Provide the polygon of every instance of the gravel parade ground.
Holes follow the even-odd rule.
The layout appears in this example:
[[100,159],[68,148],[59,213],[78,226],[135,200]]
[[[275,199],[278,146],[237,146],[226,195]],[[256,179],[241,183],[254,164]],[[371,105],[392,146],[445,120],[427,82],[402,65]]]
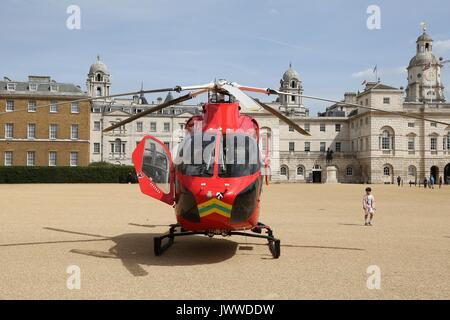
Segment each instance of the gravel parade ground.
[[[373,226],[364,226],[362,203],[365,185],[325,185],[283,184],[264,187],[261,203],[261,221],[272,227],[276,237],[281,239],[281,257],[277,261],[273,259],[264,240],[241,237],[232,238],[196,236],[177,239],[174,245],[160,257],[154,257],[152,236],[166,232],[169,224],[175,222],[173,209],[140,193],[138,185],[32,184],[26,185],[0,185],[0,299],[271,299],[450,299],[450,186],[432,190],[408,186],[372,185],[377,207]],[[69,290],[67,286],[71,266],[79,266],[82,288]],[[367,280],[371,275],[369,266],[378,266],[381,273],[381,289],[368,289]]]

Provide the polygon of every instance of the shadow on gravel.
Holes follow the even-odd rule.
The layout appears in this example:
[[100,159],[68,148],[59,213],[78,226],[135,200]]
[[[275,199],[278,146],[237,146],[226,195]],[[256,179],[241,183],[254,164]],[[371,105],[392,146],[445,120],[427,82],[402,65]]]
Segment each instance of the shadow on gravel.
[[131,233],[110,237],[67,230],[46,227],[45,229],[53,231],[91,236],[113,241],[114,245],[107,251],[76,249],[69,250],[73,253],[99,258],[114,259],[120,259],[124,267],[134,276],[145,276],[149,273],[141,266],[186,266],[212,264],[221,262],[231,258],[236,254],[238,243],[224,239],[209,238],[205,236],[194,236],[177,239],[172,247],[167,250],[162,256],[156,257],[153,251],[153,237],[161,235],[158,233]]

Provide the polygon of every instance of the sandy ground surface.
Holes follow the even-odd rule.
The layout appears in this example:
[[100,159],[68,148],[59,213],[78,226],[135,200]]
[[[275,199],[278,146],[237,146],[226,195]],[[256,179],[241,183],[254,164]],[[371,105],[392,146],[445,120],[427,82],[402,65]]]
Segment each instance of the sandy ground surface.
[[[450,187],[437,190],[378,185],[374,186],[378,209],[373,227],[363,227],[361,201],[364,185],[271,185],[263,190],[261,220],[270,225],[282,242],[282,257],[277,260],[273,260],[264,241],[240,237],[210,239],[203,236],[180,239],[161,257],[154,257],[152,249],[152,237],[167,230],[167,225],[175,221],[172,208],[140,194],[138,185],[0,185],[0,299],[24,298],[49,299],[247,299],[407,299],[450,299]],[[68,290],[66,284],[69,265],[78,265],[81,271],[81,290]],[[369,290],[366,285],[368,276],[367,268],[372,265],[380,266],[381,273],[381,290]]]

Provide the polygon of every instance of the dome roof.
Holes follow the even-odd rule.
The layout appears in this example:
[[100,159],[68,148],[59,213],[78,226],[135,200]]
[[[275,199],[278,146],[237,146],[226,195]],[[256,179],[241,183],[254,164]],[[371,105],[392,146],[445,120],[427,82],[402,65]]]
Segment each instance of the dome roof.
[[109,72],[107,66],[101,61],[99,56],[97,56],[97,61],[93,64],[91,66],[89,70],[89,74],[94,74],[98,72],[100,72],[104,74],[109,74]]
[[283,81],[285,82],[289,82],[289,81],[294,79],[296,80],[300,80],[300,78],[298,72],[292,68],[291,64],[290,63],[289,68],[283,75]]
[[418,54],[411,59],[408,67],[421,66],[428,64],[434,65],[440,63],[438,59],[433,54],[429,53],[424,53],[426,54]]
[[417,42],[422,41],[433,41],[433,39],[425,32],[420,36],[418,37]]

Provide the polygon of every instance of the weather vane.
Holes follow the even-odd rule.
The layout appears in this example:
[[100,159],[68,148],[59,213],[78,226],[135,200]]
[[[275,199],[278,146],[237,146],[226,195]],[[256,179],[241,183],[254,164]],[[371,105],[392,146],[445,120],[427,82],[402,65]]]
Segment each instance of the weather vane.
[[427,28],[427,22],[426,21],[422,21],[420,24],[422,28],[424,33],[426,32]]

